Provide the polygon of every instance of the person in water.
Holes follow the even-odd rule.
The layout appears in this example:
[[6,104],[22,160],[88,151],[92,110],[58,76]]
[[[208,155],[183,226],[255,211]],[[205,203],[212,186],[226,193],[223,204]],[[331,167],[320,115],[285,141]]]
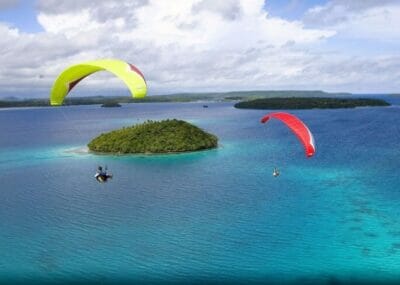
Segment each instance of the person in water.
[[276,177],[278,177],[280,175],[279,170],[275,167],[273,172],[273,176]]
[[102,166],[98,166],[97,173],[96,171],[95,177],[98,182],[108,182],[106,181],[110,178],[112,178],[112,176],[111,174],[107,174],[107,171],[105,170],[103,170]]

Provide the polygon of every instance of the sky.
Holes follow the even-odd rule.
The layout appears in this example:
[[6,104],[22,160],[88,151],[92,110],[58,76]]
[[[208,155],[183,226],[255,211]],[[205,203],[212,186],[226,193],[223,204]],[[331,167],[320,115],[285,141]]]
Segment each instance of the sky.
[[[330,92],[373,93],[400,93],[400,0],[184,0],[67,0],[0,0],[0,99],[12,96],[28,98],[48,96],[52,85],[58,74],[69,65],[83,61],[104,58],[118,58],[134,64],[144,73],[149,87],[149,94],[168,94],[178,92],[201,92],[247,90],[322,90]],[[81,95],[121,95],[129,93],[121,81],[108,73],[101,72],[84,79],[74,91]]]

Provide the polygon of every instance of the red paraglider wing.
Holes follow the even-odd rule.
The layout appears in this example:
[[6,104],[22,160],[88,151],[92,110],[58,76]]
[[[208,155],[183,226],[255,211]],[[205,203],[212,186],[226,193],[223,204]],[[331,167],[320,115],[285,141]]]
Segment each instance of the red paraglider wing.
[[280,112],[272,113],[266,115],[261,119],[261,123],[266,123],[270,118],[274,118],[279,120],[286,124],[293,132],[298,138],[303,145],[306,153],[306,156],[309,157],[313,156],[315,152],[315,144],[314,139],[312,134],[308,128],[300,119],[293,115],[288,113]]

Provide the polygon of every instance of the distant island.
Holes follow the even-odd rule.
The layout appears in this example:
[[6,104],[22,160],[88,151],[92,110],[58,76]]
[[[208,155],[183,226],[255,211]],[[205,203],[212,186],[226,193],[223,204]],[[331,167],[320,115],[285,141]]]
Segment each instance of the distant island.
[[103,104],[102,103],[101,107],[108,107],[106,108],[111,107],[121,107],[121,105],[117,102],[107,102]]
[[218,145],[218,138],[187,122],[181,120],[171,119],[173,120],[153,121],[148,121],[144,123],[104,133],[92,140],[88,145],[90,151],[101,153],[120,154],[151,154],[174,153],[189,152],[216,148]]
[[267,98],[244,101],[235,104],[234,107],[241,109],[315,109],[313,108],[324,109],[349,108],[372,106],[389,106],[390,104],[383,100],[379,99],[358,99],[336,98],[313,97],[313,98],[298,97],[284,98],[276,97],[278,98]]
[[[67,96],[64,102],[64,105],[80,105],[105,104],[111,102],[126,103],[130,103],[177,102],[188,102],[207,101],[226,102],[244,100],[250,100],[263,98],[284,97],[337,97],[350,96],[350,93],[329,93],[321,91],[305,91],[283,90],[281,91],[244,91],[222,92],[196,93],[182,93],[146,96],[145,98],[137,99],[127,96],[93,96],[81,97]],[[43,107],[50,106],[49,99],[47,98],[41,98],[23,99],[10,96],[0,100],[0,108],[19,107]]]

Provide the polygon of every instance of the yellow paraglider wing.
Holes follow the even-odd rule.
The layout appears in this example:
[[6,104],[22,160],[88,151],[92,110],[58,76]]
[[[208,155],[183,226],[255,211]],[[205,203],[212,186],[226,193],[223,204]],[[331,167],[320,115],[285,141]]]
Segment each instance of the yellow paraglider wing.
[[119,78],[126,84],[134,98],[142,98],[146,96],[147,90],[146,82],[142,73],[133,65],[123,61],[114,59],[105,59],[99,60],[85,62],[70,66],[61,73],[56,80],[53,85],[50,96],[50,101],[51,105],[56,106],[63,104],[64,99],[72,89],[77,84],[83,79],[93,73],[104,70],[111,72]]

